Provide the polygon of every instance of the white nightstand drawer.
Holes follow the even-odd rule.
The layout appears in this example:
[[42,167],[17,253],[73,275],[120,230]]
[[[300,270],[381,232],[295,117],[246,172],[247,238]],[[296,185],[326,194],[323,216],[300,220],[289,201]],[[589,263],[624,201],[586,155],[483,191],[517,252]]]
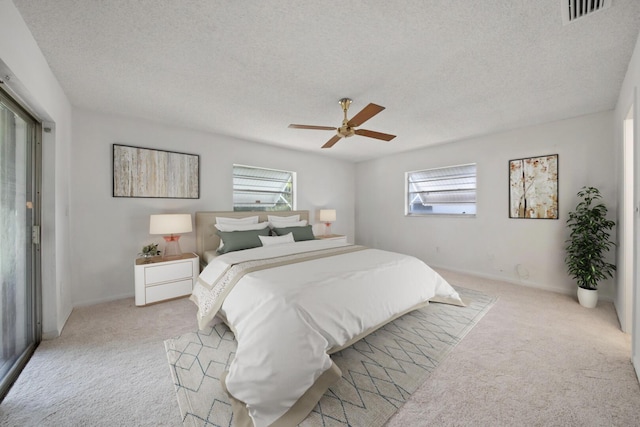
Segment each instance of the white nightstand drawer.
[[150,286],[146,288],[146,304],[187,295],[192,293],[193,280],[190,278],[184,280],[160,285]]
[[155,266],[149,266],[145,268],[145,283],[147,286],[151,284],[172,281],[185,278],[191,278],[193,275],[193,262],[189,261],[181,262]]

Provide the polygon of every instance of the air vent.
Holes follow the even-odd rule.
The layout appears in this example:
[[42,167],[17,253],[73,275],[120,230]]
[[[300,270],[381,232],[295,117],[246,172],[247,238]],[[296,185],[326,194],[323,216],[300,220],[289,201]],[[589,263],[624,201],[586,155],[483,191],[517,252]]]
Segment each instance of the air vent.
[[608,9],[611,5],[611,0],[560,0],[562,12],[562,16],[564,25],[572,22],[576,20],[590,15],[601,10]]

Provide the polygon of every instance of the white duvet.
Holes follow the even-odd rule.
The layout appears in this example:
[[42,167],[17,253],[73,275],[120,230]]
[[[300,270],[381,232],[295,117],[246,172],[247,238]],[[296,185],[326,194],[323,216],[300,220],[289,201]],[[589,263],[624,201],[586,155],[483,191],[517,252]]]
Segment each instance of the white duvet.
[[[238,347],[225,381],[229,395],[245,404],[250,418],[257,427],[283,422],[283,418],[298,401],[333,364],[328,353],[343,347],[396,317],[437,296],[460,302],[458,294],[442,277],[417,258],[381,250],[364,248],[353,252],[251,272],[243,276],[226,296],[219,312],[235,332]],[[215,258],[202,272],[192,297],[199,307],[199,316],[206,315],[207,307],[211,307],[211,291],[203,283],[213,283],[235,263],[255,259],[268,258],[346,245],[336,241],[315,240],[257,248],[229,253]],[[324,386],[319,395],[303,412],[303,419],[328,386]]]

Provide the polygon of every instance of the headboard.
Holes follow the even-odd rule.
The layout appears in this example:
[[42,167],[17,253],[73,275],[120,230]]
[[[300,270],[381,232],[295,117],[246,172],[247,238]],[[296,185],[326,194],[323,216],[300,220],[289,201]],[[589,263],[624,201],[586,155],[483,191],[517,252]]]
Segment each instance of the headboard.
[[196,212],[196,251],[201,261],[201,265],[203,265],[205,251],[216,250],[221,242],[214,226],[216,222],[216,217],[241,218],[258,215],[260,222],[266,222],[269,215],[274,216],[283,216],[300,215],[300,220],[305,220],[309,221],[309,210],[302,210],[300,211],[224,211]]

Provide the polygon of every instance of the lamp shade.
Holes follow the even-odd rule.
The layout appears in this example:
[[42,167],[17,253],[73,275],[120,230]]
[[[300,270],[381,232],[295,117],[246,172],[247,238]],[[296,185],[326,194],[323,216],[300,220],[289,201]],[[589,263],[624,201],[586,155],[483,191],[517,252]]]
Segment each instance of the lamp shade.
[[334,222],[336,219],[336,210],[334,209],[324,209],[320,210],[320,221],[323,222]]
[[149,234],[159,234],[163,235],[172,234],[187,233],[192,231],[192,223],[190,214],[159,214],[157,215],[150,215],[150,221]]

